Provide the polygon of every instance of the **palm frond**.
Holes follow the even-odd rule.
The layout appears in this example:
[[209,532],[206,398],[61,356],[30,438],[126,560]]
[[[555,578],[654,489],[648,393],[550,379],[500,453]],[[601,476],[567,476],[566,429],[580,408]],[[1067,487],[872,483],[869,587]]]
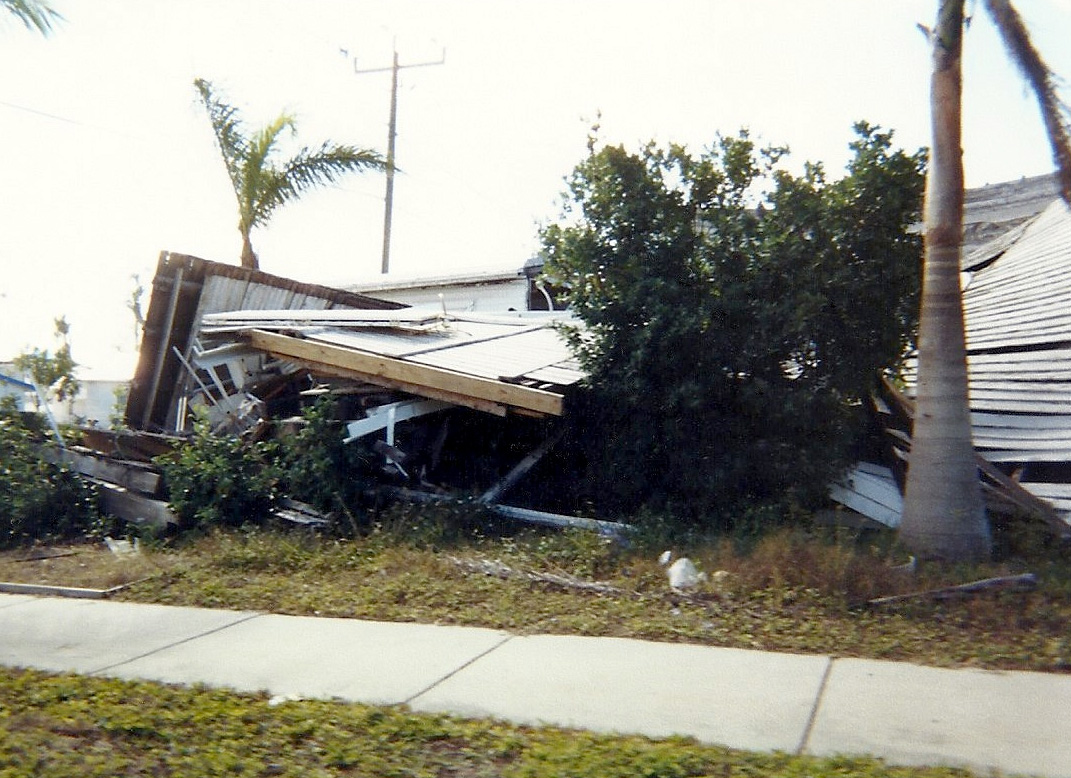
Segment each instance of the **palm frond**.
[[273,197],[272,193],[279,185],[277,181],[278,171],[271,163],[270,159],[280,136],[288,129],[292,135],[296,131],[295,117],[284,112],[254,135],[248,144],[242,164],[243,168],[243,177],[240,201],[242,226],[249,229],[265,224],[269,219],[274,206],[265,207],[267,201]]
[[225,102],[216,95],[212,83],[204,79],[198,78],[194,82],[206,111],[222,157],[236,193],[245,189],[244,162],[247,156],[250,143],[246,135],[239,116],[237,108]]
[[52,31],[55,23],[64,19],[46,0],[0,0],[0,6],[23,23],[28,29],[35,30],[46,36]]
[[986,0],[986,6],[1014,62],[1025,79],[1029,83],[1037,98],[1052,150],[1062,197],[1071,205],[1071,139],[1066,118],[1066,108],[1059,99],[1056,86],[1056,78],[1033,44],[1022,18],[1009,0]]
[[206,111],[238,202],[239,218],[238,228],[243,239],[242,266],[257,269],[259,262],[251,243],[250,234],[255,227],[267,225],[276,208],[317,186],[335,182],[344,174],[369,169],[384,169],[387,165],[381,156],[373,151],[326,142],[315,152],[305,147],[294,157],[278,167],[271,161],[280,137],[286,131],[296,134],[296,118],[285,112],[250,136],[243,127],[237,109],[216,96],[211,82],[198,78],[194,83]]
[[382,170],[386,168],[386,161],[375,151],[343,145],[334,145],[328,142],[315,151],[304,148],[288,161],[283,168],[271,171],[272,180],[268,186],[269,171],[265,170],[264,186],[255,213],[254,224],[261,224],[267,221],[275,208],[296,199],[306,192],[319,186],[335,183],[346,174],[368,170]]

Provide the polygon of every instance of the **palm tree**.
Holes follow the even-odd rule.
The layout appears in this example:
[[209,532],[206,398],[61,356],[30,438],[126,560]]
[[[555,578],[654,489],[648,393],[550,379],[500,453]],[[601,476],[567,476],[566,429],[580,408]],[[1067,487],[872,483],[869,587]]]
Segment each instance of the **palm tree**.
[[325,142],[317,149],[302,148],[296,155],[277,167],[271,159],[277,143],[284,132],[297,133],[295,116],[285,112],[255,133],[248,134],[242,126],[237,109],[217,97],[210,82],[197,78],[194,83],[205,107],[238,202],[239,214],[238,228],[242,237],[241,265],[245,268],[258,269],[259,261],[252,247],[250,234],[254,227],[266,225],[277,207],[296,199],[310,189],[337,181],[343,174],[370,169],[381,170],[386,168],[386,163],[376,151]]
[[0,0],[0,7],[24,23],[28,29],[35,30],[46,36],[51,32],[55,22],[62,20],[62,16],[56,11],[51,6],[46,0]]
[[[931,97],[933,144],[927,185],[924,271],[918,347],[918,382],[910,464],[899,536],[903,545],[922,557],[955,560],[988,558],[992,546],[981,492],[971,434],[964,322],[959,276],[963,225],[963,177],[961,135],[961,58],[965,0],[941,0],[936,27],[932,32],[933,62]],[[1059,171],[1063,198],[1071,203],[1071,148],[1053,83],[1053,75],[1031,44],[1023,22],[1008,0],[986,0],[987,11],[995,22],[1014,62],[1022,71],[1038,97]]]

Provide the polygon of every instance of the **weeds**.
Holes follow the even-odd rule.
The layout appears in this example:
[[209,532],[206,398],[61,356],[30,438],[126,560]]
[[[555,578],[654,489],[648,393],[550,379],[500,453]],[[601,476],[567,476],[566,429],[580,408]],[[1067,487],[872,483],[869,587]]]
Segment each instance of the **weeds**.
[[[308,533],[218,530],[161,553],[167,573],[126,590],[122,599],[286,613],[480,626],[532,633],[601,635],[795,652],[896,659],[946,666],[963,665],[1067,672],[1071,648],[1066,626],[1071,620],[1071,560],[1054,552],[1031,568],[1043,582],[1036,592],[1014,595],[989,594],[958,601],[906,603],[872,612],[855,606],[870,597],[916,591],[1017,571],[1020,561],[950,571],[922,566],[915,575],[891,569],[890,538],[865,534],[782,530],[757,541],[745,554],[731,538],[675,551],[689,555],[710,578],[691,594],[670,592],[665,571],[649,551],[615,545],[591,533],[473,529],[460,530],[443,514],[422,521],[413,513],[405,513],[358,539],[317,537]],[[499,562],[515,570],[552,574],[543,581],[481,574],[479,565],[459,565],[453,559]],[[554,574],[607,584],[621,593],[581,591],[553,583]]]

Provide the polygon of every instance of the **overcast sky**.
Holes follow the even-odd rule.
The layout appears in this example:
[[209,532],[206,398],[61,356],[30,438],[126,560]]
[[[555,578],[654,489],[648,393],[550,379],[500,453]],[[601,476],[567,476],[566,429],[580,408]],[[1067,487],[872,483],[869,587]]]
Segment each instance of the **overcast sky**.
[[[556,217],[564,177],[583,156],[589,128],[599,115],[603,140],[635,147],[645,140],[685,143],[697,150],[746,125],[760,141],[789,145],[792,165],[818,160],[838,176],[847,160],[852,123],[860,118],[896,131],[896,142],[911,151],[928,144],[929,49],[916,24],[931,24],[937,0],[560,0],[430,0],[55,0],[66,20],[46,40],[5,19],[0,25],[0,299],[0,360],[32,345],[51,346],[52,318],[65,314],[72,325],[75,358],[88,365],[130,373],[133,318],[126,308],[137,273],[147,287],[162,249],[235,263],[241,250],[233,194],[191,81],[209,78],[255,128],[287,108],[299,117],[299,143],[345,142],[386,152],[391,75],[355,71],[389,66],[394,43],[402,65],[436,61],[445,53],[445,64],[402,69],[399,94],[392,275],[448,274],[474,268],[519,268],[538,248],[538,225]],[[252,235],[264,270],[305,281],[346,284],[379,276],[384,178],[366,174],[279,211],[271,226]],[[1049,172],[1051,163],[1037,109],[1006,57],[980,3],[967,3],[978,14],[965,39],[965,159],[969,186]],[[1019,0],[1037,45],[1057,72],[1071,79],[1071,0]]]

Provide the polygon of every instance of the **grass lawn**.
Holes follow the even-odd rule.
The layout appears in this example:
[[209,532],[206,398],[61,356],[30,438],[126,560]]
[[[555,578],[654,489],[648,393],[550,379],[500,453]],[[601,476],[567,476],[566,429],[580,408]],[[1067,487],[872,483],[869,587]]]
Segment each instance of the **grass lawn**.
[[[744,648],[912,661],[932,665],[1071,672],[1071,560],[1065,550],[985,565],[950,569],[922,566],[914,575],[892,569],[885,538],[786,530],[770,534],[745,552],[728,540],[685,550],[710,577],[688,596],[671,591],[655,550],[635,547],[629,551],[587,532],[527,532],[510,537],[471,539],[422,526],[386,529],[360,540],[338,540],[291,532],[221,532],[149,553],[159,573],[117,595],[130,601],[268,611],[277,613],[480,626],[519,632],[614,636]],[[1041,583],[1034,592],[994,593],[941,601],[925,599],[875,608],[859,607],[869,598],[1024,572],[1036,573]]]
[[263,696],[0,668],[0,777],[35,776],[46,778],[141,776],[288,776],[451,777],[580,778],[722,776],[765,778],[856,776],[860,778],[948,778],[970,776],[967,771],[944,768],[895,768],[865,757],[824,759],[775,754],[757,754],[699,745],[690,740],[608,736],[546,728],[532,729],[486,721],[468,721],[441,715],[413,714],[402,708],[381,708],[327,701],[293,701],[274,706]]
[[[916,661],[933,665],[1071,672],[1071,563],[1066,550],[1042,552],[993,564],[952,569],[922,566],[914,574],[895,569],[887,537],[783,529],[747,546],[725,539],[684,550],[709,577],[688,595],[671,591],[654,542],[626,548],[586,532],[533,532],[491,537],[459,532],[441,519],[413,512],[359,540],[343,540],[297,531],[261,530],[223,531],[143,548],[141,556],[117,561],[100,544],[13,551],[0,556],[0,579],[102,588],[128,583],[116,598],[131,601],[269,611],[278,613],[485,626],[518,632],[605,635],[700,644]],[[293,701],[272,707],[265,696],[0,668],[0,776],[205,776],[522,776],[735,776],[902,776],[906,778],[969,776],[963,770],[894,768],[870,759],[827,759],[730,751],[682,739],[654,740],[479,722],[329,701]],[[1028,571],[1039,575],[1040,586],[1028,593],[994,593],[941,601],[925,599],[877,608],[861,607],[870,598]]]

